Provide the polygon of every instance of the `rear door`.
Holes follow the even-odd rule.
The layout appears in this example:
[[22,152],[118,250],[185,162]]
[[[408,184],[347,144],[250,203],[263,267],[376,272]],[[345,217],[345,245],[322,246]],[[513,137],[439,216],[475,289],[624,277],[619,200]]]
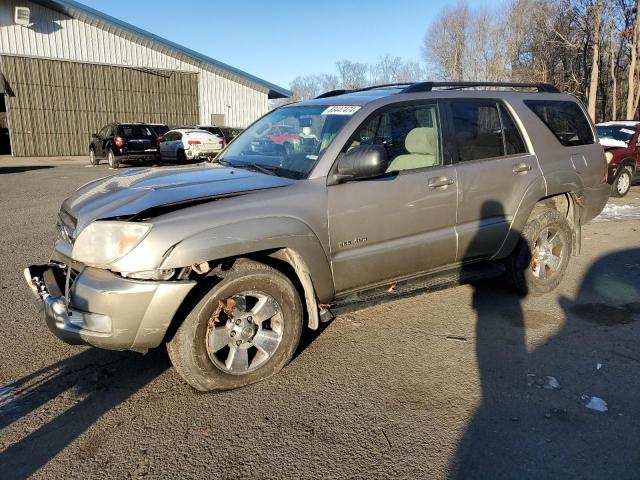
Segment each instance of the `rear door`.
[[440,111],[435,101],[426,101],[409,105],[388,107],[375,113],[361,125],[343,148],[342,153],[360,144],[384,144],[389,160],[388,173],[377,178],[349,182],[328,187],[328,222],[332,264],[336,291],[340,293],[390,281],[453,263],[456,255],[455,225],[457,193],[455,171],[443,149]]
[[458,151],[456,167],[459,193],[457,225],[458,245],[457,262],[491,257],[497,252],[505,239],[515,214],[529,186],[541,175],[535,156],[529,153],[512,113],[505,104],[497,100],[475,99],[446,100],[454,141]]
[[157,150],[156,141],[157,141],[155,133],[149,126],[143,125],[120,125],[121,136],[123,139],[125,148],[127,149],[128,153],[149,153]]

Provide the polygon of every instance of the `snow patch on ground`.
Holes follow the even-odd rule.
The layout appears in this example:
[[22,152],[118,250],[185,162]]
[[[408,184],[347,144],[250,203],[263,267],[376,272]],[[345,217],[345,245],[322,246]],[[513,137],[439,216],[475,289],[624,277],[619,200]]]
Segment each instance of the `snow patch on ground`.
[[593,220],[595,222],[604,222],[611,221],[620,222],[630,220],[640,220],[640,205],[619,205],[608,203],[604,208],[600,215]]

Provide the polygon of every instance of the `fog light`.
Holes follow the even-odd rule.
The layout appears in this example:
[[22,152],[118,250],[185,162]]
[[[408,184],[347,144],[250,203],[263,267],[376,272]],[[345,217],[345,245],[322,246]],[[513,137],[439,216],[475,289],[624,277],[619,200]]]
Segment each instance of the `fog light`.
[[153,270],[134,272],[122,272],[121,275],[126,278],[145,280],[168,280],[172,278],[175,273],[175,269],[157,269]]

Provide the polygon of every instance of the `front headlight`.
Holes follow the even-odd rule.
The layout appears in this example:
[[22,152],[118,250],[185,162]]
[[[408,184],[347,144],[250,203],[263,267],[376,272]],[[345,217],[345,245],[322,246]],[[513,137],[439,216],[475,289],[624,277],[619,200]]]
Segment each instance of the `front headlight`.
[[152,228],[150,224],[113,221],[96,221],[87,226],[78,236],[73,246],[72,255],[73,259],[91,266],[105,266],[119,259],[128,253],[139,244]]

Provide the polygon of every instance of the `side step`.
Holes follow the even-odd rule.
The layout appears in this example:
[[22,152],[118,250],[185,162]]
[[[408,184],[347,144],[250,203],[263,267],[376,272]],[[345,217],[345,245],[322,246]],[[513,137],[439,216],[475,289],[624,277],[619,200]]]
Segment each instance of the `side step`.
[[337,297],[335,302],[330,308],[330,313],[325,309],[321,312],[320,319],[323,324],[339,314],[348,313],[402,298],[407,298],[429,292],[437,291],[460,285],[471,283],[480,280],[493,278],[501,276],[505,271],[504,265],[500,262],[476,263],[434,274],[403,280],[383,286],[356,292]]

